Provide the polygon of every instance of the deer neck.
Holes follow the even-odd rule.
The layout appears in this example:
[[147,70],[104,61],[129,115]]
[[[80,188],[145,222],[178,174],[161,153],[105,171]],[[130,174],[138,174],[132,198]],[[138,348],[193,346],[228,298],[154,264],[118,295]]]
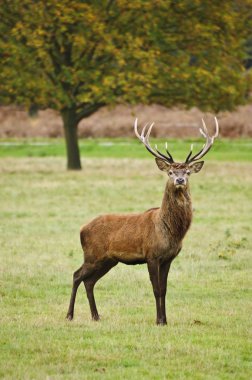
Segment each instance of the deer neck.
[[160,210],[160,216],[161,222],[164,226],[168,233],[179,240],[183,239],[184,236],[190,226],[192,218],[192,208],[189,184],[182,188],[177,188],[168,180],[165,190]]

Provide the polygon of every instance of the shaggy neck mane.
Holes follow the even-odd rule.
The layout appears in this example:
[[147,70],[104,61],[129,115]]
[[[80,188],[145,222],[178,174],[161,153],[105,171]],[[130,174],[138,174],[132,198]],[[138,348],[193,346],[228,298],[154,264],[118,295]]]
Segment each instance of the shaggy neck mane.
[[192,218],[192,210],[191,199],[190,195],[189,184],[182,188],[177,188],[168,180],[165,190],[160,211],[160,215],[161,219],[169,233],[178,241],[182,239],[185,235],[187,231],[190,226]]

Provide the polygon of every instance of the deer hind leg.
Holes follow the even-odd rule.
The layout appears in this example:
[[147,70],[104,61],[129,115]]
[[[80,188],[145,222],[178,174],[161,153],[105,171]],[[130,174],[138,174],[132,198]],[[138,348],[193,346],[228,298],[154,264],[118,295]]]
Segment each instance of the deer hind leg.
[[156,323],[159,325],[167,325],[166,312],[165,300],[167,285],[167,278],[171,263],[172,260],[165,262],[161,262],[157,260],[153,260],[147,263],[148,267],[150,278],[153,288],[153,290],[156,302],[156,308],[157,314]]
[[94,269],[93,265],[88,264],[84,263],[78,270],[74,272],[73,277],[73,285],[72,290],[69,307],[66,318],[69,320],[72,320],[74,315],[74,308],[77,291],[80,284],[85,278],[89,276],[93,273]]
[[117,264],[117,262],[109,260],[110,261],[107,260],[102,262],[98,263],[96,268],[92,275],[84,279],[84,284],[86,289],[87,297],[89,302],[92,319],[96,321],[100,319],[97,309],[95,300],[94,295],[94,287],[97,281],[109,271],[113,267]]

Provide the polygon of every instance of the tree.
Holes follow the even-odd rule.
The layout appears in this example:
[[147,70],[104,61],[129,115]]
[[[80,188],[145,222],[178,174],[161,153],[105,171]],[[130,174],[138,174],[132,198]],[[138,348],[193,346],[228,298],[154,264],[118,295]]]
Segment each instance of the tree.
[[[159,25],[157,32],[157,40],[159,40],[160,53],[159,68],[161,72],[158,77],[166,78],[166,81],[159,81],[155,90],[153,100],[164,103],[169,106],[179,104],[185,104],[189,107],[198,106],[203,109],[209,109],[217,112],[221,110],[230,110],[248,100],[249,85],[245,72],[245,61],[247,57],[246,44],[248,35],[252,28],[252,4],[250,0],[233,1],[229,0],[221,2],[214,0],[206,0],[204,1],[171,1],[170,6],[172,17],[169,23]],[[172,44],[171,36],[175,37]]]
[[145,103],[156,102],[167,105],[182,104],[190,106],[195,105],[216,110],[230,108],[243,101],[247,90],[243,76],[244,42],[244,25],[249,21],[250,0],[239,0],[239,8],[230,0],[220,3],[216,0],[196,1],[182,0],[178,2],[173,0],[136,0],[132,2],[124,0],[61,0],[37,0],[2,0],[0,12],[1,21],[0,30],[0,52],[2,56],[0,79],[2,87],[1,103],[35,104],[40,108],[50,107],[59,110],[63,120],[69,169],[81,169],[78,145],[77,128],[79,121],[90,115],[104,105],[125,102],[132,103],[141,102]]

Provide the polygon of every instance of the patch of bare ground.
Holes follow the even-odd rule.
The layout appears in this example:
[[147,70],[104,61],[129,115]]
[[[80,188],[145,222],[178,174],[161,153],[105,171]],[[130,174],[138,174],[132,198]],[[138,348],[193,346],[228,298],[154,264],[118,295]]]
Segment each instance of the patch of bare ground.
[[[196,108],[188,110],[177,108],[170,109],[156,104],[148,106],[141,105],[133,106],[119,105],[113,108],[109,107],[104,107],[91,116],[80,122],[79,129],[79,137],[128,137],[133,136],[133,130],[132,126],[135,118],[138,117],[140,123],[143,124],[153,120],[158,127],[153,130],[153,136],[160,137],[168,136],[178,138],[194,137],[198,135],[198,127],[201,122],[201,118],[204,117],[208,125],[213,125],[213,114],[203,112]],[[12,106],[2,106],[0,109],[0,138],[17,137],[61,137],[63,133],[62,121],[58,112],[50,109],[39,111],[35,117],[30,117],[28,113],[23,109]],[[221,133],[223,137],[237,138],[238,137],[252,137],[252,105],[239,106],[234,112],[222,112],[217,115],[219,120]]]

